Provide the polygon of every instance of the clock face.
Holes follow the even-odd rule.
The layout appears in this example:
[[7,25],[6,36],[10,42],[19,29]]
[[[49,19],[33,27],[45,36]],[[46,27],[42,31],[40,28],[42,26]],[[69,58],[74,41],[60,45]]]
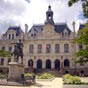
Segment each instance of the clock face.
[[49,19],[51,19],[51,16],[49,16]]

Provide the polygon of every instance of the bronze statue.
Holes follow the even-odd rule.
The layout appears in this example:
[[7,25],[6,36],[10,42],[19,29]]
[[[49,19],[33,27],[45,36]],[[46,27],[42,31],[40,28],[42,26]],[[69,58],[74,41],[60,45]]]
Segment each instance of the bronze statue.
[[22,65],[23,63],[23,44],[19,38],[19,43],[14,43],[14,52],[12,53],[14,56],[14,61],[18,62],[20,56]]

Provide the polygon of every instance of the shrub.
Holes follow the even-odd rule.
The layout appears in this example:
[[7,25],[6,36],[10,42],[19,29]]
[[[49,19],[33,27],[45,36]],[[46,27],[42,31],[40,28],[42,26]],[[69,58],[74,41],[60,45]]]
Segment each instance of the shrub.
[[37,78],[41,79],[47,79],[54,78],[52,77],[54,76],[49,73],[45,73],[43,74]]
[[67,74],[63,76],[63,80],[65,84],[80,84],[81,83],[81,79],[77,76],[73,76],[69,74]]
[[1,74],[0,72],[0,77],[3,78],[3,77],[7,77],[7,74]]
[[77,76],[74,76],[73,78],[73,82],[74,84],[78,84],[81,83],[81,79]]
[[26,77],[29,76],[33,76],[35,74],[33,73],[24,73],[25,78]]

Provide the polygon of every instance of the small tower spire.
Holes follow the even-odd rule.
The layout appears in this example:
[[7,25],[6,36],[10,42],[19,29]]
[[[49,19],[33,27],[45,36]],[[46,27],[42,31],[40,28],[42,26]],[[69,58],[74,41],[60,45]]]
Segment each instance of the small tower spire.
[[48,23],[53,25],[54,24],[53,17],[53,11],[51,10],[51,6],[49,4],[48,9],[48,11],[46,13],[46,20],[45,24],[47,24]]

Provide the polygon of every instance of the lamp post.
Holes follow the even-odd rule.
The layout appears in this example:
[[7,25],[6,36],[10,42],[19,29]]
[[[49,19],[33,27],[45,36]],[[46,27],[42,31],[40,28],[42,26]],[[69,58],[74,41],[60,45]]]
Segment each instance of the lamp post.
[[61,73],[63,76],[63,56],[61,56]]
[[[33,71],[35,74],[36,75],[36,68],[34,68],[34,71]],[[34,56],[34,60],[36,60],[36,56]],[[34,62],[35,62],[35,61]]]
[[[77,39],[76,38],[75,29],[75,23],[74,20],[72,24],[73,26],[74,35],[72,36],[74,36],[73,40]],[[74,70],[75,76],[76,74],[76,62],[75,64],[76,58],[74,54],[73,53],[74,57],[74,61],[75,65]],[[76,43],[74,43],[74,53],[76,53]]]

